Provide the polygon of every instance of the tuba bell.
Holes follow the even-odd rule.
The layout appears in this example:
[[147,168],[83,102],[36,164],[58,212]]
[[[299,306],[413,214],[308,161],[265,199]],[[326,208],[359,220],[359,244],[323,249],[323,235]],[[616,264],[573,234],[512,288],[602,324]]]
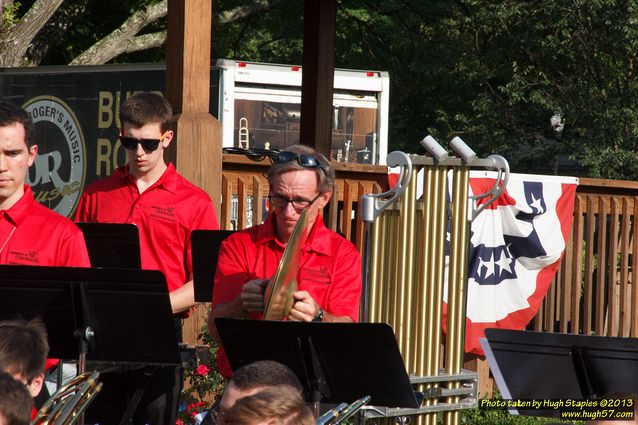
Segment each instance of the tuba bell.
[[93,371],[84,373],[74,378],[55,392],[55,394],[48,399],[38,412],[35,418],[31,421],[31,425],[70,425],[74,423],[79,419],[86,408],[93,399],[102,388],[102,383],[98,382],[99,372]]

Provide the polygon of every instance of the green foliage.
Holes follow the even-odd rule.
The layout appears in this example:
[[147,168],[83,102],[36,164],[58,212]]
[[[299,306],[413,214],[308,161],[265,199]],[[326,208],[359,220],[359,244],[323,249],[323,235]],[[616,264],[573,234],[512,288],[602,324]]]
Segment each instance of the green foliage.
[[194,416],[199,413],[210,410],[214,400],[222,394],[226,381],[219,373],[215,359],[218,345],[211,337],[206,324],[204,324],[198,336],[204,347],[208,347],[207,352],[201,353],[198,365],[191,369],[187,369],[184,376],[185,388],[181,395],[181,405],[183,409],[179,414],[179,419],[177,423],[182,425],[194,423]]
[[2,24],[0,28],[7,28],[13,26],[18,20],[18,14],[20,7],[20,2],[14,2],[13,4],[9,4],[3,3],[2,18]]

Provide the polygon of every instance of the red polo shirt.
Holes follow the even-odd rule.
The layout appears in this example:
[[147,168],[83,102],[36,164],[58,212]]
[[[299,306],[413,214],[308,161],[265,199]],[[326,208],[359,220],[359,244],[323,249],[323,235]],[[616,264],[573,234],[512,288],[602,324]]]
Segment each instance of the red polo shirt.
[[127,166],[120,167],[110,176],[94,183],[87,188],[81,198],[76,215],[76,222],[119,223],[132,223],[137,225],[139,230],[142,268],[149,270],[159,270],[163,272],[167,280],[169,292],[181,287],[191,278],[192,266],[190,235],[193,229],[209,229],[214,230],[219,228],[212,201],[206,193],[177,173],[173,165],[169,164],[167,169],[157,182],[140,194],[137,188],[135,178],[130,174]]
[[[359,253],[351,242],[325,227],[322,218],[318,216],[309,234],[304,247],[297,278],[298,290],[306,290],[325,311],[336,316],[348,316],[354,320],[358,320],[359,306],[362,280],[361,273],[361,258]],[[229,236],[221,245],[215,277],[212,302],[213,306],[231,301],[239,295],[243,284],[250,280],[271,278],[276,271],[285,247],[276,237],[274,214],[271,214],[264,224],[252,227]],[[220,371],[224,376],[230,376],[232,372],[224,351],[220,348],[217,359]],[[261,320],[262,314],[253,314],[251,318]]]
[[24,185],[25,194],[9,210],[0,210],[0,264],[17,265],[50,266],[83,267],[91,267],[83,235],[79,228],[70,220],[43,206],[35,201],[31,187]]

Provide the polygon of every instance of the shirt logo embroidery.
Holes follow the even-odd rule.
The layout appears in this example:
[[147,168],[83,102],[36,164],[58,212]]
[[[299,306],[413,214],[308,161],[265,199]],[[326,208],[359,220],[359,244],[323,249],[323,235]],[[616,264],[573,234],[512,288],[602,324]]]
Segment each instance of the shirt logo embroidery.
[[39,257],[39,251],[31,249],[26,252],[12,251],[8,254],[14,258],[10,261],[16,264],[40,264]]
[[156,218],[166,221],[174,222],[176,221],[176,217],[174,209],[172,206],[165,206],[167,207],[159,206],[151,206],[152,210],[150,216]]
[[310,268],[306,267],[301,270],[300,277],[301,280],[312,281],[324,284],[331,284],[331,277],[330,272],[328,267],[322,266],[314,268]]

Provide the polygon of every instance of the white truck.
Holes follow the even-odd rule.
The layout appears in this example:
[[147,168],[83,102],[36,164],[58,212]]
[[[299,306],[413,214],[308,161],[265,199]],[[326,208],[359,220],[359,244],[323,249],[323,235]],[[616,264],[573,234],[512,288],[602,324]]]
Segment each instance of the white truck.
[[[219,119],[223,124],[223,146],[229,146],[279,149],[299,141],[302,71],[300,66],[280,65],[224,60],[217,60],[216,67],[219,71]],[[331,159],[341,162],[383,164],[387,153],[388,137],[389,81],[387,72],[336,69],[334,77],[333,117]]]

